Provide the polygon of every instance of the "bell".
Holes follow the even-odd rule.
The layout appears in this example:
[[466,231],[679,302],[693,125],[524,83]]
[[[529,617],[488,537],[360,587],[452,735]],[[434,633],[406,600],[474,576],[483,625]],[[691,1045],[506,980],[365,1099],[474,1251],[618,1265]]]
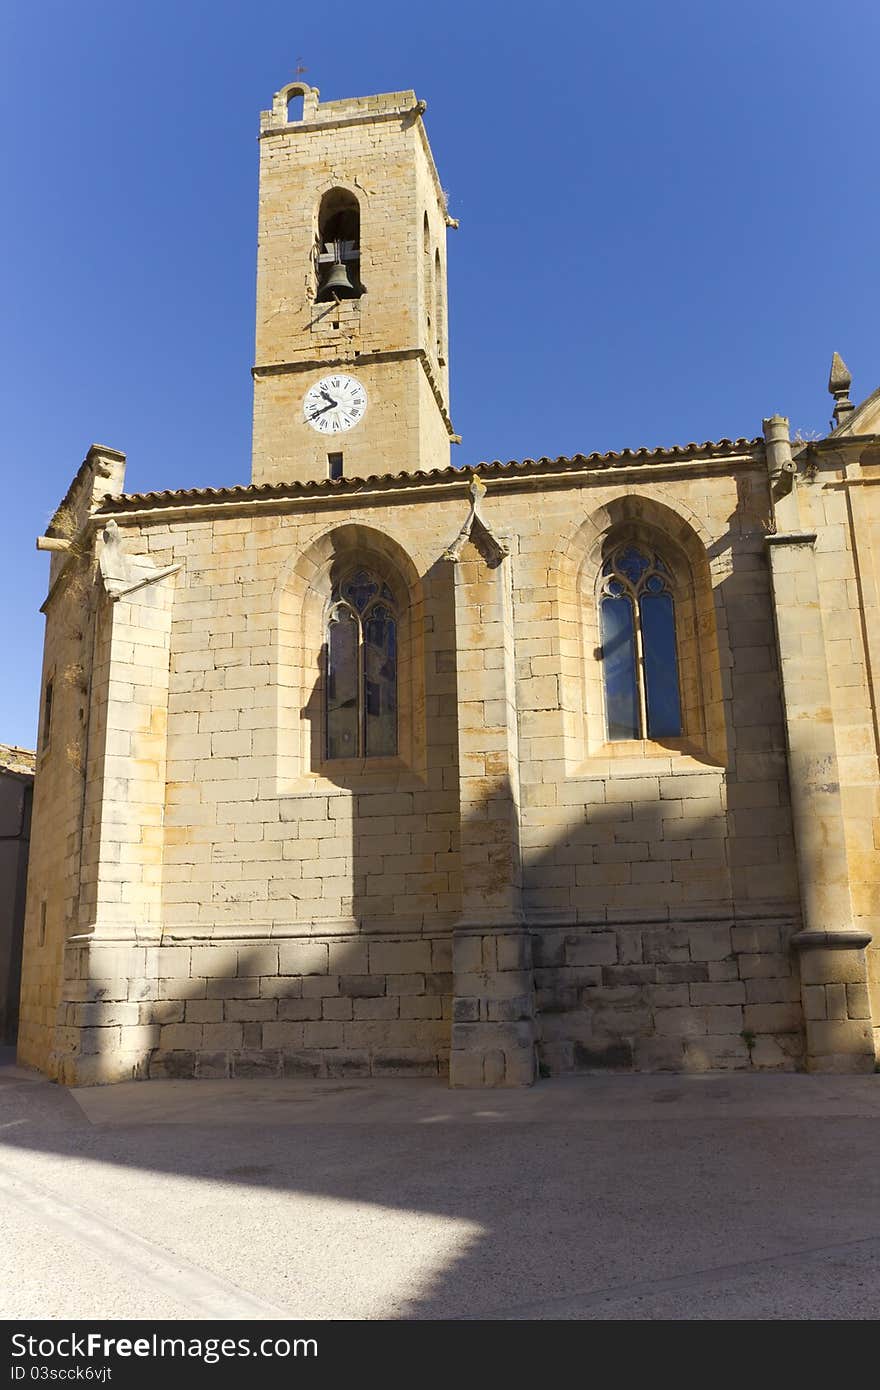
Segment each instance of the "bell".
[[316,297],[318,302],[329,301],[333,299],[346,299],[358,297],[358,292],[352,284],[345,264],[340,260],[334,260],[328,267],[325,278]]

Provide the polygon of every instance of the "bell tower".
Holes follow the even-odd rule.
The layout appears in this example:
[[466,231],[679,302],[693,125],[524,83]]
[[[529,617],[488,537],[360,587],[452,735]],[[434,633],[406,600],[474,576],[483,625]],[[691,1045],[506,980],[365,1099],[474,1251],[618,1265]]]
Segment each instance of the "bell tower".
[[448,466],[454,433],[448,410],[446,232],[452,226],[423,123],[425,105],[410,91],[320,103],[318,90],[295,80],[275,94],[272,110],[261,113],[259,215],[252,481],[257,482],[319,481],[332,477],[419,471]]

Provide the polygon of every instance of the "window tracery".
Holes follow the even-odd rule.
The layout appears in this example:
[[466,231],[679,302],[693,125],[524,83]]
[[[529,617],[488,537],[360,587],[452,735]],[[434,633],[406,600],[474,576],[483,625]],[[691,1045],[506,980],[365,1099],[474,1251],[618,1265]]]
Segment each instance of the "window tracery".
[[600,633],[607,736],[610,741],[679,737],[683,731],[676,637],[674,583],[671,571],[658,553],[630,542],[618,546],[603,562],[600,579]]

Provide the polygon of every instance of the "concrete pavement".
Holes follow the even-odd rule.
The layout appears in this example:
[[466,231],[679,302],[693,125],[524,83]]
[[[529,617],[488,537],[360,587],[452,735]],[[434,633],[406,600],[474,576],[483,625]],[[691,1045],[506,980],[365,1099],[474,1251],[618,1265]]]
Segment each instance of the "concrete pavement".
[[880,1313],[880,1171],[880,1076],[733,1075],[584,1077],[544,1082],[529,1091],[455,1092],[434,1081],[149,1082],[69,1092],[9,1063],[0,1072],[0,1317],[20,1317],[617,1319],[874,1318]]

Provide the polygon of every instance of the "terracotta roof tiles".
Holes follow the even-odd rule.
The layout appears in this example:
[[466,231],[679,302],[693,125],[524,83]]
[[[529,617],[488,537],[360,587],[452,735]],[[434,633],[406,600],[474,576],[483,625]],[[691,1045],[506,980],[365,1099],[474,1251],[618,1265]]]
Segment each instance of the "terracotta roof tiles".
[[762,445],[762,440],[740,438],[672,446],[668,448],[641,448],[566,457],[484,462],[463,468],[451,467],[420,472],[404,472],[317,481],[239,485],[218,488],[208,487],[106,496],[98,512],[106,512],[216,502],[231,502],[262,498],[356,493],[366,488],[411,487],[415,488],[462,480],[474,473],[486,478],[643,465],[692,459],[726,457],[750,452]]
[[0,743],[0,770],[26,776],[33,776],[35,771],[36,755],[34,751],[21,748],[17,746]]

